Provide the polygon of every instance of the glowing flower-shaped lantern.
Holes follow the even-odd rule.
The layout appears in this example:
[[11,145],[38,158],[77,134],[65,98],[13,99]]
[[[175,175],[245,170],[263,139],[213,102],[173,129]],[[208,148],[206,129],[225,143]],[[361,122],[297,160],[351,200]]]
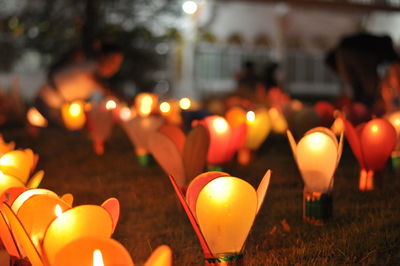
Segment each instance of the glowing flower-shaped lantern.
[[16,150],[8,152],[4,154],[0,157],[0,195],[6,190],[11,187],[23,187],[34,188],[38,187],[44,175],[44,171],[39,171],[31,177],[32,172],[36,166],[38,160],[38,156],[34,154],[31,149],[26,149],[24,150]]
[[268,110],[265,108],[260,108],[253,111],[248,111],[247,113],[242,109],[238,107],[234,107],[227,112],[226,116],[229,123],[235,127],[239,126],[244,122],[246,126],[246,137],[244,145],[239,150],[238,155],[238,159],[239,163],[243,165],[247,165],[250,161],[251,157],[251,152],[256,151],[266,138],[270,132],[271,128],[271,123],[269,117]]
[[85,124],[86,120],[86,118],[84,110],[84,103],[81,101],[75,101],[73,102],[64,104],[61,109],[61,114],[65,125],[67,129],[72,130],[78,130],[82,129]]
[[152,154],[168,175],[173,175],[181,189],[185,190],[187,185],[194,177],[203,172],[206,165],[206,161],[209,145],[209,135],[206,129],[202,125],[198,125],[191,130],[187,137],[184,134],[180,128],[170,125],[165,125],[156,132],[152,133],[149,139],[149,148]]
[[210,145],[207,158],[207,163],[209,164],[209,168],[218,168],[231,160],[237,150],[242,147],[246,136],[246,125],[241,125],[237,127],[231,127],[225,119],[225,118],[218,116],[210,116],[198,122],[202,125],[206,127],[210,135]]
[[182,124],[182,118],[180,113],[181,111],[179,105],[179,103],[175,101],[163,101],[165,102],[161,102],[159,106],[160,112],[163,117],[165,117],[167,123],[169,124],[178,126]]
[[344,119],[345,130],[346,136],[351,148],[361,167],[359,185],[359,189],[363,191],[372,190],[377,186],[380,187],[382,184],[383,173],[385,168],[386,162],[394,149],[397,141],[397,136],[395,128],[387,120],[381,119],[374,119],[359,125],[355,128],[350,122]]
[[273,107],[268,110],[268,111],[271,122],[272,131],[275,133],[280,134],[285,134],[285,133],[288,128],[288,124],[283,114],[279,109]]
[[318,127],[308,131],[300,140],[297,145],[290,131],[287,132],[292,151],[303,179],[305,185],[304,192],[304,201],[303,218],[308,222],[319,225],[327,221],[332,216],[332,200],[331,193],[333,186],[333,176],[340,160],[343,144],[343,134],[341,135],[339,143],[334,133],[328,129],[323,127]]
[[93,142],[93,147],[96,154],[100,155],[104,153],[104,143],[109,137],[111,133],[113,125],[113,111],[117,106],[115,100],[107,100],[98,104],[92,104],[91,108],[87,113],[87,118],[88,132]]
[[249,233],[255,218],[263,202],[269,184],[270,174],[268,170],[256,191],[249,183],[241,179],[222,172],[209,172],[199,175],[192,181],[188,187],[185,198],[171,175],[170,178],[179,199],[198,237],[204,253],[206,265],[237,265],[242,265],[242,254],[244,243]]

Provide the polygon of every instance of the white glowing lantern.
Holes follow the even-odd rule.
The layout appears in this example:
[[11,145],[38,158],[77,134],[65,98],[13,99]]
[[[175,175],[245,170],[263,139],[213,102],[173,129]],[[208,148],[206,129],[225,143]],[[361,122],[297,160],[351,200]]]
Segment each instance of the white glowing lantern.
[[198,10],[198,6],[196,2],[192,1],[185,1],[182,5],[182,9],[186,14],[190,15],[194,14]]

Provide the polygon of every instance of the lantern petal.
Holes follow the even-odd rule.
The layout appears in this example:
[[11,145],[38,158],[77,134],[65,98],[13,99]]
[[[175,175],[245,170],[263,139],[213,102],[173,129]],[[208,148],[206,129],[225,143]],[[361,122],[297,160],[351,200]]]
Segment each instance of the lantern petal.
[[257,213],[258,213],[264,201],[265,196],[267,192],[269,186],[271,173],[271,170],[267,170],[267,171],[261,181],[257,189]]
[[45,189],[28,189],[28,190],[22,193],[16,198],[11,207],[14,213],[18,213],[19,208],[23,205],[23,203],[31,197],[35,195],[46,195],[51,196],[55,198],[58,198],[57,194],[56,194],[52,191]]
[[12,176],[7,175],[3,174],[0,171],[0,194],[2,194],[2,193],[10,188],[15,187],[24,187],[24,185],[19,179]]
[[55,211],[57,205],[64,211],[71,207],[59,198],[47,195],[34,195],[26,200],[22,206],[21,206],[16,214],[18,218],[21,222],[36,248],[39,250],[40,248],[41,241],[47,228],[52,221],[57,217]]
[[2,213],[0,211],[0,235],[1,241],[3,244],[8,253],[12,256],[19,258],[21,258],[21,255],[18,248],[11,231]]
[[286,131],[289,142],[294,158],[297,164],[297,145],[295,140],[290,130],[288,130]]
[[198,196],[200,192],[206,184],[215,179],[219,177],[225,176],[229,176],[229,174],[222,172],[215,171],[211,171],[209,172],[203,173],[194,178],[190,184],[189,185],[186,192],[186,201],[188,204],[193,214],[197,213],[196,212],[196,204]]
[[337,166],[335,167],[337,167],[340,161],[342,155],[343,147],[344,134],[343,130],[340,134],[340,138],[339,142],[338,151]]
[[171,266],[172,264],[172,251],[170,247],[166,245],[163,245],[156,248],[156,249],[151,255],[145,263],[144,266]]
[[210,138],[207,129],[200,125],[198,125],[191,130],[187,138],[184,146],[183,155],[183,162],[187,180],[190,181],[198,175],[203,172],[206,165],[208,149],[209,149]]
[[118,199],[114,198],[109,198],[101,205],[110,215],[112,219],[113,224],[113,228],[112,231],[114,232],[119,219],[120,213],[120,205]]
[[234,177],[219,177],[208,183],[200,192],[197,200],[196,209],[196,214],[199,226],[211,250],[214,255],[221,253],[240,253],[252,226],[257,212],[257,194],[253,187],[245,181]]
[[91,110],[87,112],[87,116],[88,132],[93,141],[102,142],[106,141],[109,137],[111,133],[113,125],[113,116],[112,112],[106,109],[103,103],[92,106]]
[[17,246],[21,248],[21,253],[27,257],[32,265],[33,266],[43,266],[44,264],[41,257],[21,223],[9,206],[4,203],[0,204],[0,211],[5,218],[7,219],[9,227],[10,227],[14,237],[17,243]]
[[337,147],[331,137],[321,132],[314,132],[304,136],[299,142],[297,148],[297,163],[307,189],[313,192],[328,192],[331,188],[333,175],[336,169],[338,152]]
[[210,249],[201,231],[194,215],[191,211],[188,204],[187,203],[182,192],[178,186],[173,176],[169,175],[169,178],[176,194],[187,216],[198,238],[203,251],[205,257],[212,257],[212,254]]
[[54,263],[53,265],[61,266],[82,265],[88,266],[95,265],[93,257],[94,257],[93,253],[97,250],[101,252],[103,264],[98,265],[112,265],[134,266],[133,261],[125,247],[114,239],[89,236],[91,237],[85,237],[79,238],[71,242],[64,246],[55,254]]
[[39,170],[35,175],[31,177],[26,186],[28,188],[33,188],[33,189],[37,188],[40,184],[44,176],[44,172],[43,170]]
[[47,229],[43,239],[43,250],[50,265],[54,265],[55,257],[60,250],[68,244],[82,237],[100,237],[109,238],[111,235],[113,226],[111,217],[105,209],[99,206],[91,205],[82,205],[66,211],[52,222]]
[[349,143],[350,146],[354,154],[362,168],[365,168],[365,164],[363,156],[363,154],[361,146],[360,138],[356,131],[356,130],[352,124],[348,121],[346,119],[342,118],[344,123],[345,129],[345,134]]
[[63,195],[60,198],[71,207],[72,207],[73,203],[74,197],[71,193],[67,193]]
[[177,182],[180,187],[186,186],[186,180],[183,162],[180,154],[177,147],[175,145],[168,137],[159,132],[152,132],[149,140],[148,147],[152,154],[159,164],[168,175],[173,175]]
[[29,189],[25,188],[27,187],[20,186],[18,187],[12,187],[6,190],[1,194],[0,198],[0,202],[4,202],[5,203],[9,206],[12,206],[13,203],[18,196]]
[[164,126],[160,127],[158,131],[162,133],[166,136],[174,143],[181,155],[183,155],[184,147],[186,139],[186,137],[182,130],[179,127],[171,125],[162,125]]

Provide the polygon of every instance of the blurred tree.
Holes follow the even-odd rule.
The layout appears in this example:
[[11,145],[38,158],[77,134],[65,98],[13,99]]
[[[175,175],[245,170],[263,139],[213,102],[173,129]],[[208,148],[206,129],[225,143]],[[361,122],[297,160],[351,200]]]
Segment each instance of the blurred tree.
[[180,27],[178,18],[181,14],[180,2],[176,0],[12,0],[0,0],[0,51],[7,51],[0,53],[3,62],[0,70],[10,70],[13,62],[15,62],[25,49],[32,49],[39,52],[45,58],[50,58],[50,60],[43,60],[43,66],[47,67],[53,60],[72,47],[80,47],[88,53],[93,52],[93,44],[96,39],[111,39],[121,44],[126,54],[124,64],[120,74],[115,78],[120,81],[129,80],[134,82],[139,90],[152,88],[151,75],[163,65],[154,49],[157,43],[167,41],[167,33],[172,28]]

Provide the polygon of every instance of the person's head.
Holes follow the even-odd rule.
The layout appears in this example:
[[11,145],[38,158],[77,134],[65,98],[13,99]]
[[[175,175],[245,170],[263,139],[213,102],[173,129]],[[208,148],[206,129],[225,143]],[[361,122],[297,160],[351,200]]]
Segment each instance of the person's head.
[[123,60],[123,55],[122,51],[119,46],[114,43],[110,42],[102,42],[100,46],[97,56],[96,56],[98,64],[97,73],[101,76],[107,78],[112,76],[119,70]]

